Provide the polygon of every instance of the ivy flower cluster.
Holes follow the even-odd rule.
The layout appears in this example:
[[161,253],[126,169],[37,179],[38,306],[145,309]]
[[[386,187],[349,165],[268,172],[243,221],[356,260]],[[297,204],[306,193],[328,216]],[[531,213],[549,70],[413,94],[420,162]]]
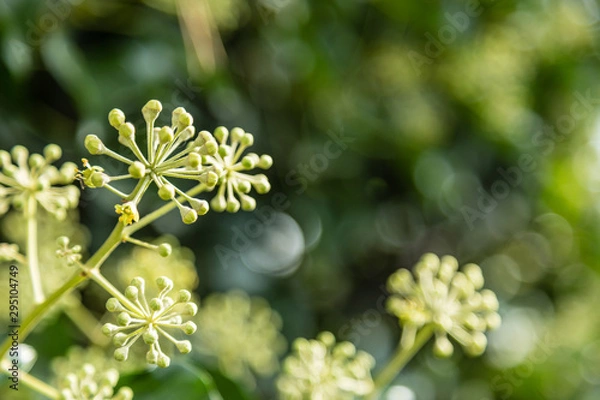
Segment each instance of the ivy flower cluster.
[[485,331],[499,326],[501,322],[500,316],[497,312],[499,305],[496,295],[491,290],[483,289],[484,279],[480,267],[474,264],[465,264],[460,272],[458,262],[453,256],[445,256],[440,259],[436,255],[429,253],[424,255],[414,268],[414,275],[406,269],[401,269],[391,275],[388,281],[388,289],[392,295],[388,300],[387,307],[390,312],[398,317],[403,329],[401,340],[402,347],[408,348],[413,345],[417,331],[426,326],[432,327],[435,334],[434,353],[439,356],[448,358],[453,352],[453,346],[448,338],[448,334],[457,341],[469,355],[476,356],[483,353],[487,345]]
[[[153,181],[162,200],[174,202],[178,208],[183,222],[187,224],[195,223],[199,215],[205,215],[209,209],[208,202],[191,196],[177,186],[177,180],[197,181],[202,191],[209,191],[220,185],[217,195],[211,204],[216,211],[237,212],[240,208],[251,211],[257,204],[248,194],[253,186],[259,194],[266,192],[271,188],[265,175],[252,176],[241,172],[258,167],[264,169],[270,168],[272,161],[270,157],[250,153],[242,157],[243,153],[253,142],[253,136],[239,128],[234,128],[231,133],[224,127],[217,128],[213,134],[204,130],[196,133],[193,123],[193,117],[181,106],[172,112],[171,125],[155,127],[155,123],[162,109],[162,104],[156,100],[151,100],[141,109],[146,125],[146,153],[142,152],[138,143],[135,127],[127,121],[124,112],[114,108],[109,114],[109,122],[118,132],[118,141],[132,152],[133,159],[109,149],[97,135],[88,135],[85,140],[85,146],[92,155],[106,155],[128,165],[128,174],[111,176],[101,167],[91,165],[87,159],[83,159],[84,169],[78,176],[86,186],[93,188],[106,188],[121,197],[123,203],[116,205],[115,210],[124,224],[131,224],[139,219],[138,205],[144,193]],[[134,190],[127,194],[116,188],[112,183],[128,179],[138,180]],[[231,144],[226,143],[231,135]],[[235,198],[234,193],[239,197],[240,201]]]
[[180,290],[176,299],[167,296],[173,289],[173,283],[168,277],[160,277],[155,281],[160,292],[158,296],[150,299],[146,299],[145,282],[143,278],[137,277],[132,280],[131,285],[126,288],[123,299],[112,298],[107,301],[106,307],[109,312],[117,313],[117,325],[110,323],[105,324],[102,329],[104,334],[111,337],[117,348],[114,353],[116,361],[125,361],[128,357],[130,347],[141,337],[149,347],[146,357],[147,362],[166,369],[170,364],[170,359],[163,351],[159,341],[160,335],[176,346],[180,353],[186,354],[191,351],[191,343],[187,340],[178,340],[168,333],[167,329],[178,329],[188,335],[193,334],[197,328],[196,324],[191,321],[183,322],[183,316],[195,316],[199,307],[191,301],[191,293],[186,290]]
[[241,380],[250,385],[255,384],[251,371],[264,377],[273,374],[279,367],[278,359],[286,347],[286,342],[280,331],[282,324],[281,317],[268,304],[264,299],[255,297],[251,299],[246,293],[239,291],[234,291],[226,293],[209,295],[205,300],[195,320],[200,328],[197,337],[198,346],[201,352],[217,359],[221,370],[230,377]]
[[334,335],[329,332],[322,332],[316,340],[298,339],[293,343],[294,351],[284,362],[284,370],[277,382],[277,387],[282,400],[326,400],[330,399],[343,400],[351,400],[357,397],[366,395],[372,392],[374,385],[370,372],[375,364],[373,357],[365,352],[356,350],[355,346],[349,342],[341,342],[337,344]]
[[83,365],[82,369],[74,373],[69,373],[63,378],[59,388],[60,392],[59,397],[60,400],[131,400],[133,397],[133,391],[128,387],[121,387],[115,395],[114,389],[118,382],[119,378],[119,374],[117,370],[113,369],[109,369],[105,371],[97,371],[95,367],[89,363]]
[[79,200],[79,190],[74,186],[69,184],[73,182],[77,169],[74,163],[66,162],[59,169],[52,164],[62,157],[62,150],[58,145],[50,144],[44,148],[43,155],[35,153],[30,155],[28,150],[23,146],[18,145],[12,148],[10,153],[4,150],[0,150],[0,165],[2,169],[0,173],[0,215],[5,213],[11,205],[18,209],[25,209],[28,199],[32,198],[45,209],[59,219],[64,219],[68,210],[76,207]]

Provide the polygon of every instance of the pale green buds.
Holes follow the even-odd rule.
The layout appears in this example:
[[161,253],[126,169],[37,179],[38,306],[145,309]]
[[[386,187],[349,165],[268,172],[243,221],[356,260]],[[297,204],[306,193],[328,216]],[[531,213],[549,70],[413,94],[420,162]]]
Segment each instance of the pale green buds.
[[352,344],[345,342],[336,345],[335,338],[330,332],[321,335],[315,340],[297,339],[294,343],[294,352],[284,360],[283,372],[277,381],[277,387],[281,398],[285,399],[300,398],[312,398],[313,393],[321,393],[326,399],[346,399],[361,398],[371,393],[375,387],[370,372],[375,363],[373,357],[362,351],[357,352]]
[[54,144],[50,144],[45,147],[43,151],[45,159],[50,163],[56,161],[61,158],[62,154],[62,150],[58,145]]
[[163,257],[168,257],[172,252],[172,247],[170,244],[166,243],[163,243],[158,246],[158,253]]
[[121,126],[121,125],[125,123],[125,114],[119,109],[114,108],[110,111],[108,116],[109,124],[113,127],[118,130]]
[[158,133],[159,141],[162,145],[167,144],[173,141],[174,139],[174,135],[173,131],[170,127],[166,126],[160,129]]
[[[86,363],[76,371],[67,373],[61,381],[58,388],[59,394],[57,399],[62,400],[76,400],[91,399],[114,400],[131,400],[133,397],[133,391],[128,387],[121,387],[115,395],[114,388],[117,384],[119,379],[119,374],[116,369],[98,370],[90,364]],[[117,356],[122,359],[122,353]]]
[[[119,141],[135,156],[133,160],[110,149],[95,135],[88,135],[85,140],[85,147],[93,155],[105,155],[127,164],[129,175],[109,176],[101,167],[93,167],[84,159],[85,170],[78,174],[85,185],[94,188],[105,188],[121,197],[125,204],[114,206],[120,221],[126,225],[136,222],[140,218],[137,207],[151,180],[156,186],[161,200],[176,202],[184,224],[193,224],[200,215],[206,214],[210,208],[207,201],[193,198],[177,187],[175,180],[186,179],[198,182],[203,192],[211,191],[216,185],[224,185],[224,190],[219,189],[217,196],[211,203],[216,211],[236,212],[240,210],[250,211],[256,208],[256,201],[248,196],[253,187],[259,195],[270,191],[270,185],[265,175],[252,176],[244,172],[255,168],[268,169],[272,164],[271,156],[252,153],[244,156],[245,149],[254,144],[254,136],[237,127],[229,131],[223,127],[218,127],[213,134],[205,130],[196,133],[193,116],[180,106],[173,111],[170,126],[154,126],[163,105],[157,100],[150,100],[141,109],[147,126],[145,146],[139,146],[136,140],[136,128],[131,122],[127,122],[124,113],[118,109],[113,109],[109,114],[109,123],[118,131]],[[142,181],[131,194],[124,193],[116,186],[118,181],[129,178]],[[17,149],[18,156],[22,158],[27,155],[21,149]],[[0,162],[4,162],[5,156],[0,155]]]
[[122,138],[128,140],[132,140],[135,135],[135,128],[132,123],[127,122],[120,125],[118,129],[119,135]]
[[103,333],[112,337],[114,344],[118,347],[115,351],[114,356],[119,362],[127,359],[129,348],[141,337],[146,345],[151,346],[146,354],[147,361],[165,367],[169,365],[170,359],[162,352],[160,344],[161,336],[187,352],[191,351],[191,346],[185,341],[177,340],[171,335],[164,332],[176,328],[187,334],[192,334],[196,329],[195,323],[189,321],[182,323],[183,316],[193,315],[197,309],[197,305],[191,302],[191,293],[185,290],[179,291],[176,300],[167,295],[173,290],[173,283],[170,278],[162,276],[155,281],[160,294],[148,300],[146,297],[144,280],[140,277],[136,277],[126,289],[124,295],[129,301],[122,304],[114,297],[107,302],[107,309],[111,312],[118,312],[117,319],[118,326],[109,323],[104,325],[102,329]]
[[169,184],[164,184],[164,185],[160,187],[158,193],[159,197],[163,200],[169,200],[174,198],[175,194],[175,190],[173,186]]
[[185,206],[182,206],[178,209],[180,210],[181,218],[184,224],[191,224],[195,222],[196,221],[198,217],[198,213],[193,209]]
[[151,124],[157,118],[159,114],[162,110],[162,105],[159,101],[155,100],[149,100],[146,104],[142,109],[142,113],[147,124]]
[[433,328],[435,335],[434,353],[441,357],[449,357],[454,349],[447,336],[453,337],[465,350],[470,355],[480,355],[485,349],[487,342],[484,331],[496,328],[500,325],[500,317],[497,312],[499,304],[495,294],[488,289],[480,290],[485,282],[480,267],[472,263],[466,265],[459,272],[457,259],[446,255],[440,260],[436,255],[429,253],[424,255],[414,269],[415,279],[408,270],[399,270],[388,278],[388,289],[392,295],[388,300],[387,307],[390,312],[398,317],[403,328],[401,343],[402,347],[409,347],[413,344],[417,330],[427,325]]
[[129,166],[128,171],[131,176],[136,179],[140,179],[143,178],[146,173],[146,168],[144,164],[138,161],[136,161]]
[[60,220],[65,218],[68,210],[77,206],[79,198],[79,191],[76,187],[71,185],[76,173],[76,169],[73,163],[65,163],[58,169],[53,163],[62,157],[62,149],[57,144],[48,144],[43,151],[43,155],[29,152],[24,146],[18,145],[13,148],[10,153],[5,151],[0,151],[0,183],[0,216],[9,210],[10,205],[20,211],[25,211],[24,206],[30,197],[35,199],[37,203],[56,218]]

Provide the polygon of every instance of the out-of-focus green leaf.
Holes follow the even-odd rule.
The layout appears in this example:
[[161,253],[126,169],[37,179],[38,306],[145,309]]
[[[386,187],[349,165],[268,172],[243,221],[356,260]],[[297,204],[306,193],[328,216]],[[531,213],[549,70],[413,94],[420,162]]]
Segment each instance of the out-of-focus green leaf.
[[205,371],[195,366],[184,364],[174,364],[166,369],[156,369],[148,373],[134,376],[124,377],[120,380],[120,385],[132,387],[133,393],[136,400],[152,400],[156,399],[167,400],[183,400],[187,399],[202,400],[217,400],[230,399],[227,397],[223,397],[219,392],[211,376]]

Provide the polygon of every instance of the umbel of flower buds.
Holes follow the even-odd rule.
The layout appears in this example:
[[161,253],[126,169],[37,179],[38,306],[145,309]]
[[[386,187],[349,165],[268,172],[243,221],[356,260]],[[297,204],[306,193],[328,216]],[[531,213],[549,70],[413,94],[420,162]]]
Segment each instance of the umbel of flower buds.
[[392,296],[388,299],[387,307],[390,312],[399,318],[403,330],[401,341],[403,347],[408,348],[412,346],[418,330],[427,326],[432,327],[435,335],[434,353],[445,358],[453,353],[453,346],[449,339],[448,335],[457,341],[469,355],[476,356],[484,353],[487,343],[484,332],[489,329],[495,329],[500,325],[501,319],[497,312],[499,304],[495,294],[491,290],[483,289],[484,281],[480,267],[474,264],[466,264],[460,272],[458,262],[453,256],[445,256],[440,259],[436,255],[429,253],[424,255],[414,268],[414,275],[406,269],[401,269],[390,276],[387,286]]
[[64,219],[68,210],[76,207],[79,200],[79,189],[75,186],[69,184],[73,182],[77,169],[75,163],[66,162],[59,169],[52,164],[62,156],[62,150],[58,145],[50,144],[44,148],[43,154],[30,154],[26,148],[20,145],[12,148],[11,153],[0,149],[0,215],[4,214],[11,205],[19,209],[23,209],[31,197],[45,209],[59,219]]
[[121,387],[115,395],[114,388],[117,384],[119,379],[119,374],[116,369],[111,369],[104,371],[97,371],[93,365],[88,363],[83,365],[81,370],[66,374],[59,387],[59,400],[87,400],[91,399],[114,400],[131,400],[133,397],[133,391],[128,387]]
[[[92,166],[84,159],[84,169],[78,176],[90,188],[106,188],[121,197],[124,204],[116,206],[116,211],[124,225],[134,223],[138,220],[137,206],[145,190],[153,183],[160,198],[165,201],[173,201],[178,208],[183,222],[189,224],[195,222],[199,216],[207,213],[209,209],[208,201],[189,196],[177,183],[182,180],[195,181],[200,187],[199,192],[210,191],[219,186],[218,194],[211,203],[215,211],[253,210],[257,204],[248,194],[253,186],[258,193],[268,192],[270,185],[265,175],[250,175],[242,172],[256,168],[267,169],[273,164],[268,155],[259,156],[254,153],[243,154],[253,142],[253,136],[239,128],[234,128],[230,135],[226,128],[220,127],[216,129],[214,135],[204,130],[197,133],[193,125],[193,117],[181,106],[172,112],[170,125],[154,126],[162,108],[161,102],[151,99],[141,110],[146,123],[145,146],[140,145],[135,127],[127,121],[124,112],[113,108],[108,117],[110,125],[117,130],[119,142],[130,150],[132,155],[122,155],[108,148],[97,135],[88,135],[85,140],[85,148],[93,155],[106,155],[126,164],[128,168],[128,174],[110,177],[101,166]],[[129,179],[137,180],[138,184],[132,192],[126,193],[114,186],[115,182]],[[226,142],[231,135],[231,144]]]
[[191,293],[186,290],[180,290],[175,298],[167,296],[173,289],[173,283],[168,277],[160,277],[155,281],[159,291],[158,297],[146,299],[145,281],[140,276],[132,280],[131,285],[127,287],[124,293],[127,301],[121,301],[116,298],[109,299],[106,304],[107,311],[117,314],[117,324],[108,323],[103,326],[103,333],[111,337],[117,348],[114,353],[116,361],[125,361],[128,357],[130,348],[140,337],[149,348],[145,358],[149,364],[155,364],[163,368],[169,367],[170,359],[163,351],[160,342],[161,337],[174,344],[181,353],[190,353],[192,344],[187,340],[179,340],[172,336],[169,331],[178,330],[188,335],[193,334],[198,327],[191,321],[183,322],[183,317],[192,317],[198,312],[198,306],[191,301]]
[[294,352],[284,362],[283,372],[277,382],[277,386],[281,400],[312,399],[323,399],[352,400],[372,392],[374,385],[370,372],[375,364],[373,357],[365,352],[359,351],[349,342],[336,343],[334,335],[329,332],[322,332],[316,340],[297,339],[293,344]]

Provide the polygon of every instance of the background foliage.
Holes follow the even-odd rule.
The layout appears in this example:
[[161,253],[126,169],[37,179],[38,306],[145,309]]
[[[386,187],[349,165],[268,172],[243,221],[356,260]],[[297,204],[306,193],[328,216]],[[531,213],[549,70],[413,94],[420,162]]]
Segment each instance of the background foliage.
[[[274,189],[259,199],[257,212],[231,215],[210,213],[193,226],[182,226],[175,212],[147,229],[148,237],[173,232],[195,254],[200,295],[237,288],[266,298],[283,317],[283,331],[289,342],[299,336],[312,337],[325,328],[374,355],[382,365],[399,337],[397,322],[383,312],[384,281],[397,268],[411,266],[424,251],[455,255],[461,263],[480,263],[487,283],[500,297],[503,327],[491,335],[489,349],[482,359],[470,360],[457,353],[449,360],[436,360],[424,351],[391,389],[395,399],[596,399],[600,394],[600,353],[598,304],[600,155],[598,122],[599,12],[597,2],[584,0],[484,0],[480,2],[395,0],[227,0],[0,0],[0,148],[22,144],[37,152],[50,141],[65,148],[65,158],[77,161],[86,155],[82,139],[92,132],[114,147],[119,146],[105,116],[115,106],[144,122],[138,110],[150,98],[160,99],[168,111],[179,105],[191,112],[199,129],[240,126],[256,136],[256,152],[272,154],[276,165],[268,172]],[[168,382],[174,389],[211,391],[216,385],[229,393],[225,398],[272,398],[272,385],[265,379],[251,392],[201,364],[126,379],[143,400],[148,382]],[[114,224],[114,198],[107,194],[85,189],[80,207],[81,222],[91,230],[91,248],[96,248]],[[44,360],[86,340],[64,317],[58,317],[30,339],[41,353],[35,370],[44,375]],[[92,289],[84,291],[82,301],[100,314]]]

